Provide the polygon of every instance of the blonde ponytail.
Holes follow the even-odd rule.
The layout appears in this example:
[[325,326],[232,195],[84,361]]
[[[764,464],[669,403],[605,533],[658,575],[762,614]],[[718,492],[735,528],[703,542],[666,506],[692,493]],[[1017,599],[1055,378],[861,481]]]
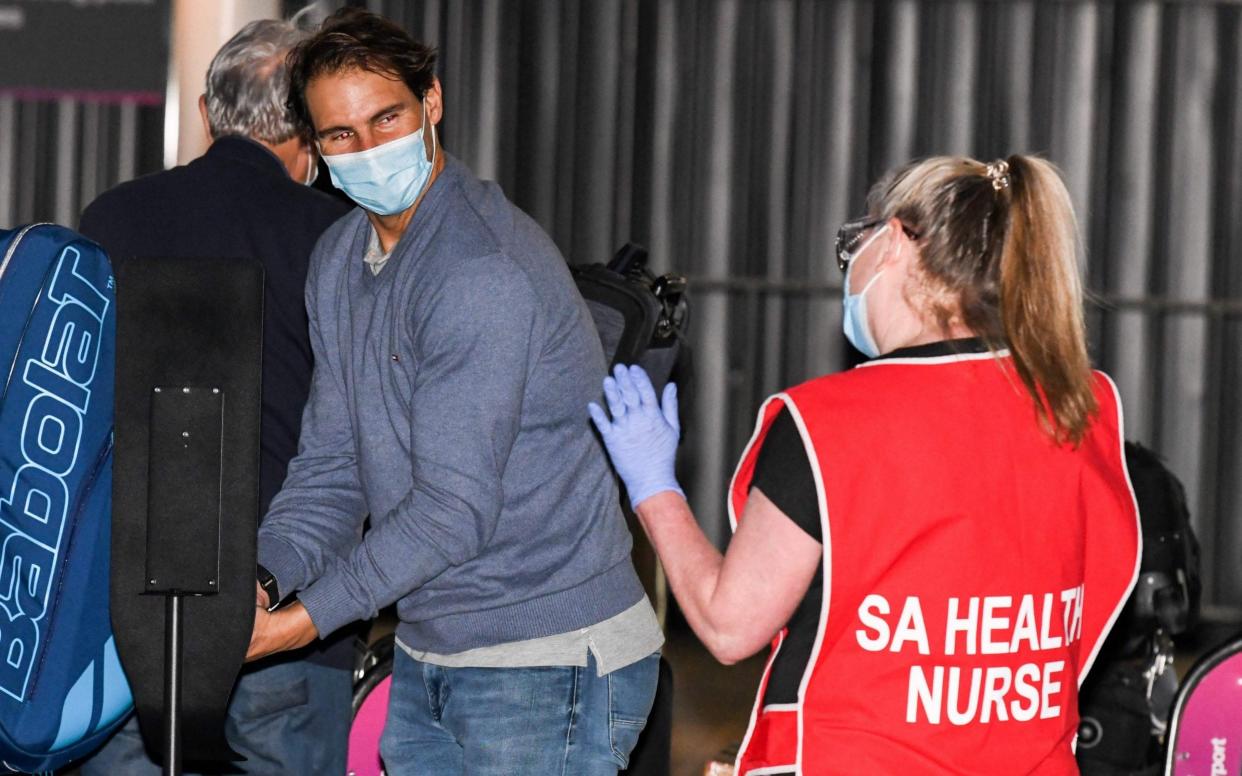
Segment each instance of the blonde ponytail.
[[1083,315],[1083,296],[1079,273],[1077,229],[1069,195],[1056,168],[1042,159],[1018,155],[1008,158],[1010,199],[1009,223],[1000,258],[1000,311],[1002,327],[1018,373],[1038,411],[1059,441],[1080,442],[1098,408],[1093,391]]
[[1058,442],[1079,443],[1097,410],[1087,349],[1082,308],[1083,294],[1079,277],[1077,228],[1070,198],[1058,171],[1048,162],[1035,157],[1016,155],[988,165],[966,157],[936,157],[914,162],[886,176],[873,187],[867,201],[871,216],[899,219],[919,234],[920,269],[927,283],[928,312],[946,332],[954,319],[961,322],[994,349],[1008,347],[1018,376],[1031,397],[1039,421]]

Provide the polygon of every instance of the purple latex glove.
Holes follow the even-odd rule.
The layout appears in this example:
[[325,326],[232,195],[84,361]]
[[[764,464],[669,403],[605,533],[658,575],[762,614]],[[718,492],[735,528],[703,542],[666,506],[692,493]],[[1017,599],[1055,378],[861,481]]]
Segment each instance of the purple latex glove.
[[611,418],[598,404],[592,403],[587,406],[592,419],[600,433],[616,470],[625,484],[633,507],[651,496],[664,491],[674,491],[685,497],[675,477],[674,468],[676,451],[680,432],[676,386],[673,382],[665,386],[662,406],[658,400],[649,377],[641,367],[617,365],[612,376],[604,378],[603,387]]

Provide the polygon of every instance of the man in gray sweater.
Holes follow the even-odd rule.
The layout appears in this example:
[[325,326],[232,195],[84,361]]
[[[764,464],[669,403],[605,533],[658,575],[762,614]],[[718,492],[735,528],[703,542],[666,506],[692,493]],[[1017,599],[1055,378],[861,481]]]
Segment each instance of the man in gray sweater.
[[[613,774],[624,766],[653,700],[662,635],[630,561],[630,542],[610,469],[581,409],[595,396],[606,364],[591,319],[554,244],[495,184],[480,181],[439,146],[434,128],[443,115],[442,90],[434,74],[435,52],[380,17],[347,7],[290,55],[290,107],[312,130],[335,183],[361,206],[326,231],[312,256],[306,298],[316,364],[297,455],[259,533],[260,588],[250,658],[295,648],[396,602],[400,620],[389,715],[380,748],[389,774]],[[270,613],[266,609],[296,591],[298,602]],[[366,515],[372,528],[358,539]]]

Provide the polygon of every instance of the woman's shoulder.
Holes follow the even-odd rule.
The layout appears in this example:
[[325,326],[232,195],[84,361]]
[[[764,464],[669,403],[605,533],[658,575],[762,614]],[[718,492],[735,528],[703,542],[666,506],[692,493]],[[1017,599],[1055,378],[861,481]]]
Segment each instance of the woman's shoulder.
[[1100,370],[1091,370],[1093,393],[1097,403],[1097,409],[1091,425],[1096,434],[1102,428],[1107,429],[1115,437],[1120,437],[1124,435],[1124,410],[1119,389],[1116,384],[1108,374]]
[[838,372],[815,376],[787,388],[778,395],[789,396],[794,402],[827,396],[842,395],[860,391],[866,391],[868,385],[886,379],[878,371],[855,367]]

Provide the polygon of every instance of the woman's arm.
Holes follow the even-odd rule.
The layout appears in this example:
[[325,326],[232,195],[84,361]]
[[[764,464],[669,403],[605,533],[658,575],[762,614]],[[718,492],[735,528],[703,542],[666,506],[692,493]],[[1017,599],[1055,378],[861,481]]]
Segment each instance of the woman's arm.
[[618,366],[603,385],[611,417],[595,404],[589,408],[615,466],[626,485],[634,507],[663,564],[674,594],[696,633],[712,653],[724,663],[732,663],[754,654],[783,627],[808,589],[822,556],[822,547],[757,489],[753,490],[727,553],[722,557],[701,530],[672,473],[679,430],[675,385],[666,386],[662,408],[646,373],[640,368]]
[[736,532],[723,558],[703,533],[685,499],[674,491],[662,491],[638,504],[637,514],[659,557],[678,603],[695,633],[717,659],[729,665],[758,652],[786,624],[811,584],[822,555],[822,546],[801,529],[758,489],[753,489]]

